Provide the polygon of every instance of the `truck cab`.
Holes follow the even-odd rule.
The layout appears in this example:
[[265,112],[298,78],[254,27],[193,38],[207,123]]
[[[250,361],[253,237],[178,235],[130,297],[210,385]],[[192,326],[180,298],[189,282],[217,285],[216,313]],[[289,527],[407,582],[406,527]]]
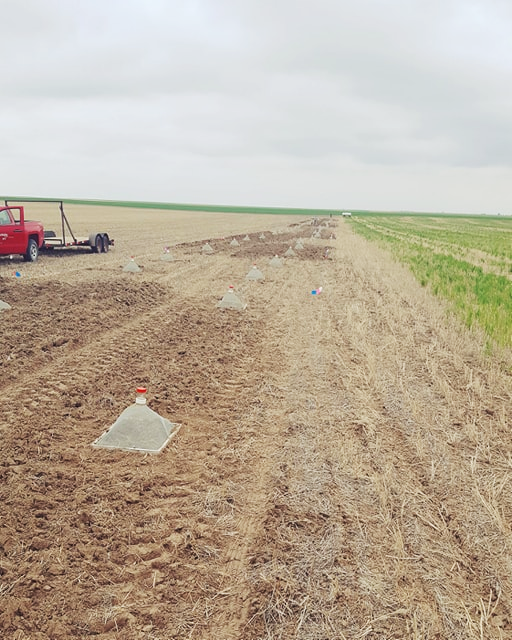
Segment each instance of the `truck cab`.
[[26,261],[34,262],[38,256],[39,250],[42,246],[44,241],[44,231],[42,223],[31,221],[26,221],[24,215],[24,208],[21,206],[0,207],[0,255],[11,255],[18,254],[22,255]]

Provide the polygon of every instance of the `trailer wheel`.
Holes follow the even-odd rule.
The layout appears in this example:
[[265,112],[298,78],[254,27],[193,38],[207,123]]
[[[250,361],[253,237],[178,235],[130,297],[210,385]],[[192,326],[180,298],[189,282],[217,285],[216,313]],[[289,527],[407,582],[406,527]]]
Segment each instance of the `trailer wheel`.
[[93,240],[90,239],[90,243],[91,249],[93,253],[100,253],[102,250],[103,244],[102,240],[102,236],[100,234],[96,234],[98,235],[93,236]]
[[102,251],[105,253],[109,251],[110,245],[109,237],[107,233],[104,233],[102,237]]
[[24,260],[27,262],[34,262],[38,259],[39,250],[38,245],[35,239],[30,238],[28,242],[26,253],[24,255]]

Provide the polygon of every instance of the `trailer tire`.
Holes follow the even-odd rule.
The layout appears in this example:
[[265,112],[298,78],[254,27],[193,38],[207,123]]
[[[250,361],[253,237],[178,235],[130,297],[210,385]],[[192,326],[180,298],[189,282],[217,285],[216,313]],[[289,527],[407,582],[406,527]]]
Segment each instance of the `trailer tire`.
[[91,234],[89,237],[89,244],[93,253],[100,253],[102,250],[103,243],[101,234]]
[[107,252],[109,251],[110,246],[110,242],[109,237],[107,233],[104,233],[102,237],[102,252],[106,253]]
[[34,238],[29,238],[26,252],[24,255],[24,260],[27,262],[34,262],[38,259],[39,249],[38,244]]

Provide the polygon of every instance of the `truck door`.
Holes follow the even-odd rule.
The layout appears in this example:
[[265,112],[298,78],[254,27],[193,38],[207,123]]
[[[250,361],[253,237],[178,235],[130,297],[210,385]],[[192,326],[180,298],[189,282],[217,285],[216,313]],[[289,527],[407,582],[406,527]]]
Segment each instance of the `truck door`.
[[11,207],[0,210],[0,250],[2,254],[14,253],[13,254],[25,253],[26,247],[26,241],[23,224],[21,220],[21,211],[19,207]]

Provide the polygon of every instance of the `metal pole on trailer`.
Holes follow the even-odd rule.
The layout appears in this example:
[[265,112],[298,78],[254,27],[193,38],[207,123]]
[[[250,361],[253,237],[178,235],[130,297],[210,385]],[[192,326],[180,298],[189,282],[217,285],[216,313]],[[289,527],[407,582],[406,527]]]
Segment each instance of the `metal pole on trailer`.
[[66,243],[65,240],[65,232],[64,217],[63,204],[61,200],[60,205],[61,219],[62,239],[63,245],[64,247]]
[[64,225],[66,225],[70,234],[72,237],[74,242],[76,243],[77,241],[76,237],[74,235],[67,218],[64,212],[63,205],[63,201],[60,201],[59,204],[61,215],[62,228],[63,240],[64,246],[65,244],[65,232]]

